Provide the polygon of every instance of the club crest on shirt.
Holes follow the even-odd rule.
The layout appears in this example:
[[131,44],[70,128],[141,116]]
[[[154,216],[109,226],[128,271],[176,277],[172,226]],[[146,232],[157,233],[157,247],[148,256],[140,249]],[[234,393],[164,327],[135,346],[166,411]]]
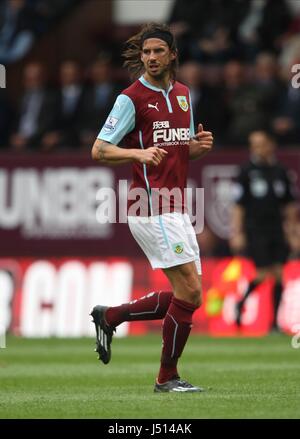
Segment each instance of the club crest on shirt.
[[184,248],[184,246],[182,242],[177,243],[173,244],[173,246],[172,246],[175,253],[177,254],[181,254],[183,252]]
[[189,107],[186,96],[177,96],[177,100],[181,109],[186,112],[188,111]]

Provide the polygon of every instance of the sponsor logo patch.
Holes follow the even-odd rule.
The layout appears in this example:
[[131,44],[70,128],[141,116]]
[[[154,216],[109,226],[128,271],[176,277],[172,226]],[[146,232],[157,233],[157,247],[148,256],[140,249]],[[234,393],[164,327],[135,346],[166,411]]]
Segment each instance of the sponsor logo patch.
[[116,117],[109,116],[106,121],[104,125],[104,131],[106,132],[110,132],[114,131],[119,120],[120,119],[114,118]]
[[166,128],[170,128],[170,124],[169,121],[157,121],[153,122],[153,129],[159,129]]

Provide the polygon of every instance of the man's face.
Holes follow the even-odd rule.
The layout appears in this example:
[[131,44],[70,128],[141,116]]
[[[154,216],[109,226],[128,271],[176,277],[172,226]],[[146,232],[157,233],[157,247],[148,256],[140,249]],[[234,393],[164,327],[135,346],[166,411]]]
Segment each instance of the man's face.
[[26,66],[24,71],[23,78],[24,84],[26,89],[36,89],[42,87],[44,83],[43,73],[43,69],[41,65],[38,63],[31,63]]
[[262,132],[253,132],[249,137],[249,141],[250,149],[251,153],[255,155],[257,157],[262,160],[267,160],[273,156],[275,149],[275,145],[273,141],[266,135]]
[[141,55],[141,59],[144,65],[145,70],[148,75],[154,78],[159,78],[165,75],[170,69],[170,65],[172,61],[176,58],[176,54],[170,50],[168,44],[164,41],[157,38],[150,38],[144,41],[142,52]]
[[61,83],[66,86],[69,85],[77,84],[78,83],[80,79],[80,75],[79,68],[76,63],[70,62],[66,62],[61,65],[60,71],[60,75]]
[[110,82],[111,78],[110,68],[110,64],[107,61],[103,60],[104,61],[101,60],[97,61],[92,65],[91,74],[93,81],[97,84],[101,84],[106,82]]

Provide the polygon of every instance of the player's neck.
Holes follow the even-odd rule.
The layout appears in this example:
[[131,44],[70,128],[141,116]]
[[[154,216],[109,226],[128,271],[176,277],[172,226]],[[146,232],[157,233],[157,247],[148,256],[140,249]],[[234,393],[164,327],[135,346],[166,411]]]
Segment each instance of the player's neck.
[[144,76],[145,80],[152,85],[158,88],[163,89],[167,92],[170,86],[170,75],[164,75],[166,76],[159,78],[157,78],[150,76],[146,71],[143,76]]

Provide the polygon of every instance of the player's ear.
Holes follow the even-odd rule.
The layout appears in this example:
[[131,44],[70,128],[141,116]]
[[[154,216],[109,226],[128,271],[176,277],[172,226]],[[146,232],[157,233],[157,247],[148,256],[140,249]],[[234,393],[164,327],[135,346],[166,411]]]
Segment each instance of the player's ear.
[[177,57],[177,51],[171,51],[171,59],[172,61],[176,59]]

